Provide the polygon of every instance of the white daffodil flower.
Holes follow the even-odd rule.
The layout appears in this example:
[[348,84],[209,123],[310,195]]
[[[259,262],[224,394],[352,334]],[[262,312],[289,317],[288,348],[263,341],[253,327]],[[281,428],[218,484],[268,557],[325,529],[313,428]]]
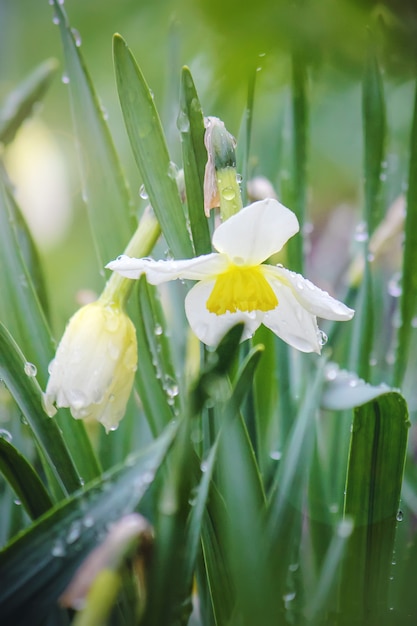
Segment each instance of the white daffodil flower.
[[50,375],[44,396],[44,406],[47,413],[52,416],[55,411],[54,404],[58,407],[69,407],[74,418],[79,419],[94,419],[102,423],[107,431],[115,429],[123,416],[132,387],[137,364],[137,350],[136,333],[133,323],[120,307],[99,300],[87,305],[78,310],[69,321],[54,358],[49,367]]
[[212,243],[217,252],[186,260],[154,260],[147,258],[137,259],[122,255],[106,266],[128,278],[138,278],[145,273],[149,283],[156,285],[175,279],[188,279],[200,281],[191,288],[185,299],[185,310],[190,326],[199,339],[208,346],[216,345],[226,332],[237,323],[244,322],[243,340],[249,338],[262,323],[284,341],[301,351],[320,353],[323,342],[317,323],[317,317],[333,320],[344,321],[352,318],[355,312],[300,275],[283,267],[263,264],[269,257],[280,251],[289,238],[298,232],[299,224],[295,214],[274,199],[267,199],[251,204],[222,223],[214,232]]

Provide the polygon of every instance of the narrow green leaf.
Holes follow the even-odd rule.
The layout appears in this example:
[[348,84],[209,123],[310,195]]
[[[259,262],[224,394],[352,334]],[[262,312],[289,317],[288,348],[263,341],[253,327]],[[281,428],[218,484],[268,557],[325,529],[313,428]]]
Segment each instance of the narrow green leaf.
[[236,157],[238,170],[241,174],[242,180],[241,191],[243,207],[247,205],[247,185],[249,178],[249,166],[250,150],[252,131],[252,127],[255,93],[255,89],[257,73],[259,68],[251,68],[248,83],[246,104],[237,143]]
[[379,197],[381,184],[381,165],[383,160],[385,139],[385,101],[381,74],[373,50],[369,50],[363,81],[363,102],[364,152],[365,198],[365,213],[369,236],[382,219],[380,199]]
[[354,322],[349,365],[350,369],[357,372],[360,377],[369,380],[370,376],[370,360],[373,346],[376,310],[376,302],[374,294],[375,288],[369,260],[369,238],[382,219],[381,205],[379,196],[381,184],[380,176],[384,151],[385,135],[385,104],[381,74],[372,48],[368,55],[363,81],[362,102],[362,110],[364,133],[364,182],[365,202],[364,217],[366,224],[368,237],[364,244],[365,267],[364,276],[361,284]]
[[176,427],[169,427],[163,435],[146,449],[128,458],[125,463],[103,476],[103,480],[93,482],[70,499],[60,504],[41,518],[0,553],[0,575],[2,582],[2,591],[0,599],[0,613],[5,623],[21,626],[30,623],[34,626],[43,624],[49,613],[55,609],[58,599],[70,581],[76,569],[88,554],[103,538],[110,523],[135,510],[153,480],[169,449],[176,433]]
[[0,143],[6,145],[12,141],[23,122],[32,114],[34,106],[42,99],[49,87],[52,80],[55,76],[58,65],[56,59],[48,59],[41,64],[11,92],[0,109]]
[[191,588],[201,535],[201,530],[208,500],[218,447],[218,439],[211,449],[207,457],[201,464],[201,468],[202,474],[200,483],[196,489],[196,494],[187,524],[187,548],[185,552],[186,557],[185,566],[185,576],[186,584]]
[[345,517],[353,520],[354,530],[350,539],[344,564],[340,589],[339,611],[343,617],[343,624],[382,624],[389,611],[388,598],[390,572],[392,565],[394,543],[408,435],[408,414],[406,402],[398,392],[392,392],[383,395],[355,410],[351,440],[345,500]]
[[319,575],[318,579],[307,599],[307,606],[306,613],[309,626],[321,626],[326,623],[326,616],[329,612],[329,605],[337,589],[337,583],[339,571],[347,548],[347,544],[353,528],[353,523],[349,520],[343,520],[336,525],[335,531],[325,557],[320,564]]
[[402,291],[400,308],[401,312],[393,384],[400,387],[404,376],[410,351],[412,327],[412,320],[416,313],[417,303],[417,273],[415,269],[417,265],[417,83],[415,89],[414,111],[410,140],[410,150],[408,180],[408,187],[406,199],[407,211],[405,225],[405,237],[402,274]]
[[255,334],[255,340],[264,346],[263,355],[254,375],[253,384],[259,463],[264,476],[268,475],[274,463],[271,453],[278,451],[278,428],[277,419],[278,391],[279,385],[278,381],[276,351],[276,339],[272,332],[262,325]]
[[158,113],[150,90],[129,48],[120,35],[114,35],[114,60],[118,93],[127,131],[135,158],[150,202],[160,223],[163,234],[173,255],[177,258],[194,256],[186,225],[185,215],[179,196],[176,180],[176,169],[171,162],[166,145]]
[[[293,53],[292,60],[292,104],[293,126],[292,130],[293,136],[293,169],[292,173],[293,183],[293,197],[294,205],[289,207],[296,213],[301,229],[305,220],[307,183],[307,147],[308,113],[307,78],[307,64],[302,51],[298,49]],[[291,269],[303,273],[303,243],[301,235],[291,239],[288,243],[288,256]]]
[[0,437],[0,470],[3,474],[15,492],[22,505],[32,519],[39,517],[54,505],[52,501],[37,473],[26,459],[13,445],[3,438]]
[[10,219],[14,225],[15,234],[18,248],[23,259],[23,262],[30,276],[36,294],[45,317],[49,320],[49,306],[45,281],[38,251],[21,210],[14,197],[5,172],[0,163],[0,175],[3,175],[3,179],[5,184],[5,191],[7,195]]
[[205,611],[213,615],[214,623],[218,626],[229,623],[235,602],[235,593],[229,565],[226,555],[227,546],[225,532],[227,521],[227,514],[224,501],[216,487],[211,485],[208,504],[201,531],[202,558],[198,565],[197,574],[198,581],[202,589],[208,586]]
[[[157,297],[154,288],[148,284],[143,276],[139,281],[139,308],[140,314],[137,318],[136,329],[139,355],[136,382],[141,400],[153,435],[157,436],[174,417],[174,410],[177,399],[178,386],[174,378],[174,370],[172,364],[166,332],[165,322],[157,303]],[[155,310],[159,309],[157,318],[155,316]],[[171,406],[168,401],[172,401]]]
[[56,420],[48,417],[42,407],[42,391],[35,377],[30,375],[31,371],[29,367],[29,376],[25,372],[26,360],[6,328],[0,322],[0,375],[17,403],[29,425],[44,457],[48,460],[52,471],[62,488],[64,493],[69,493],[80,487],[81,481],[64,441]]
[[[2,277],[2,296],[0,300],[0,318],[18,344],[29,363],[34,365],[37,371],[37,379],[41,387],[45,388],[48,374],[48,366],[54,355],[55,347],[42,308],[20,249],[15,216],[12,206],[10,196],[4,184],[4,177],[0,175],[0,273]],[[55,418],[63,433],[67,447],[71,452],[71,456],[80,474],[86,482],[99,474],[99,468],[82,422],[67,418],[70,413],[66,410],[60,410]],[[35,413],[34,421],[38,420],[39,413]]]
[[58,0],[54,0],[55,17],[59,24],[64,54],[66,78],[70,94],[74,125],[80,157],[83,192],[88,212],[100,269],[108,262],[123,252],[131,236],[135,226],[133,217],[134,209],[114,146],[109,131],[103,110],[84,62],[80,48],[77,44],[77,38],[71,28],[63,8]]
[[208,225],[208,220],[204,212],[204,195],[203,191],[205,166],[207,159],[207,154],[204,144],[204,135],[205,131],[202,111],[191,73],[188,67],[183,67],[181,81],[181,90],[180,111],[177,121],[177,125],[181,135],[182,152],[187,203],[191,230],[193,238],[194,248],[197,256],[211,252],[210,235]]
[[277,592],[284,596],[287,571],[286,567],[291,563],[292,551],[299,544],[300,538],[302,515],[302,500],[306,489],[315,442],[314,432],[315,428],[315,422],[314,417],[319,406],[323,382],[323,370],[326,362],[322,359],[312,382],[307,391],[287,441],[279,465],[269,499],[267,532],[270,538],[274,563],[281,563],[276,573],[276,586]]
[[48,329],[44,314],[20,249],[20,239],[18,233],[18,226],[12,200],[5,186],[4,176],[0,175],[0,274],[2,278],[2,296],[0,300],[0,320],[5,324],[21,347],[27,359],[37,367],[40,384],[45,386],[48,366],[54,351],[54,345]]

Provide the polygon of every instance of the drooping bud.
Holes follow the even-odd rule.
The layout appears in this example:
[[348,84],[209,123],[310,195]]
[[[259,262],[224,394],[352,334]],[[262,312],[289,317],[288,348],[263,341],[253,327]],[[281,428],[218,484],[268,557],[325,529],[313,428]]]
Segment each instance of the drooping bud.
[[204,191],[204,197],[205,213],[208,218],[211,209],[219,207],[222,220],[228,219],[232,215],[238,212],[243,207],[236,169],[236,157],[235,152],[236,140],[227,130],[223,122],[215,117],[209,117],[205,119],[206,131],[204,140],[208,155],[208,159],[205,170]]

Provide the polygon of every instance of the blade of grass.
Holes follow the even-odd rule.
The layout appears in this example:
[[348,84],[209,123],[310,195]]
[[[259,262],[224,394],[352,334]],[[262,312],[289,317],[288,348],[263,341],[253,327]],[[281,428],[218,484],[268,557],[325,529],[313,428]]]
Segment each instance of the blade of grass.
[[368,53],[364,75],[362,96],[364,141],[365,209],[365,217],[367,224],[368,234],[370,237],[382,218],[380,197],[381,183],[381,170],[384,152],[386,118],[384,93],[381,73],[374,52],[371,48]]
[[136,382],[141,400],[143,404],[150,428],[154,436],[158,435],[175,416],[174,410],[177,402],[177,384],[174,378],[174,371],[170,354],[169,342],[167,338],[165,323],[160,310],[156,319],[154,312],[158,308],[155,289],[148,284],[143,276],[139,281],[139,314],[136,327],[139,357]]
[[18,130],[22,124],[32,113],[35,105],[42,100],[50,85],[57,71],[58,64],[55,59],[48,59],[42,63],[9,94],[0,110],[0,143],[7,145],[13,140]]
[[193,251],[186,225],[185,215],[179,196],[176,179],[176,169],[172,166],[166,145],[158,113],[150,90],[129,48],[120,35],[114,35],[114,61],[118,93],[127,131],[133,152],[150,202],[160,223],[163,234],[174,257],[185,258],[193,256]]
[[54,347],[48,328],[42,308],[20,249],[20,240],[18,232],[19,225],[16,221],[16,212],[13,207],[14,203],[11,199],[5,184],[4,176],[0,174],[0,271],[2,278],[2,296],[0,300],[0,319],[5,324],[21,347],[28,360],[35,365],[38,371],[38,377],[41,385],[45,385],[48,365],[52,358]]
[[6,174],[0,166],[5,184],[5,191],[7,195],[10,219],[14,225],[15,234],[18,248],[23,259],[23,262],[30,276],[35,291],[44,315],[49,323],[49,306],[46,286],[39,255],[31,234],[21,211],[13,195],[11,187],[8,182]]
[[268,539],[271,543],[271,557],[275,565],[276,571],[274,576],[276,592],[281,599],[286,594],[287,570],[292,561],[294,546],[299,546],[303,511],[302,505],[308,482],[309,472],[315,444],[314,431],[316,427],[314,417],[319,406],[323,383],[325,360],[321,359],[313,380],[307,390],[299,412],[289,436],[279,464],[269,499],[267,527]]
[[398,330],[397,346],[393,380],[393,386],[401,386],[406,369],[411,343],[412,322],[417,306],[417,274],[415,270],[417,266],[417,84],[416,84],[412,127],[410,139],[410,150],[408,180],[408,187],[406,201],[407,209],[405,227],[405,237],[402,274],[402,291],[400,309],[400,326]]
[[380,198],[381,178],[381,171],[385,140],[385,101],[381,75],[374,52],[370,48],[364,73],[362,95],[362,107],[364,138],[364,178],[365,208],[364,213],[367,229],[367,237],[364,243],[365,266],[364,275],[359,294],[358,304],[353,325],[352,347],[350,357],[349,368],[368,381],[370,377],[370,361],[374,341],[375,307],[374,288],[370,263],[369,250],[369,237],[382,219]]
[[40,516],[54,505],[40,478],[33,468],[23,455],[10,443],[6,440],[0,437],[0,470],[3,474],[15,492],[21,503],[31,518],[35,519]]
[[211,252],[211,244],[207,218],[204,213],[204,196],[203,192],[205,165],[208,156],[204,144],[204,135],[205,131],[202,111],[191,73],[188,67],[183,67],[181,81],[181,90],[180,111],[177,121],[177,125],[181,135],[181,140],[185,183],[188,212],[194,247],[197,256]]
[[56,420],[48,417],[42,407],[42,391],[34,376],[25,374],[25,366],[27,362],[17,345],[5,327],[0,322],[0,375],[19,406],[33,433],[34,437],[58,482],[65,493],[73,492],[80,487],[81,481],[64,441]]
[[92,482],[84,489],[46,514],[13,541],[0,555],[0,574],[2,581],[2,593],[0,599],[0,613],[5,623],[21,626],[30,623],[34,626],[42,625],[51,611],[55,609],[58,598],[70,581],[76,569],[87,555],[103,538],[111,523],[134,510],[151,484],[171,445],[176,434],[176,427],[169,427],[161,437],[144,450],[132,456],[122,465],[105,474],[102,480]]
[[80,157],[83,192],[88,211],[92,234],[95,244],[100,271],[111,260],[122,253],[135,227],[134,209],[117,154],[112,141],[103,110],[84,62],[82,54],[63,8],[58,0],[53,0],[55,18],[59,25],[65,62],[65,79],[68,83],[74,125]]
[[343,618],[343,624],[382,624],[389,613],[388,597],[398,511],[408,436],[408,414],[406,402],[398,392],[392,392],[383,395],[355,410],[354,417],[346,487],[344,515],[354,521],[354,529],[349,541],[348,549],[343,567],[339,598],[339,610]]
[[242,180],[241,193],[243,206],[247,205],[247,183],[249,179],[249,166],[250,148],[252,132],[252,127],[254,104],[256,79],[258,68],[251,68],[249,76],[247,94],[246,105],[239,135],[236,154],[238,171],[241,172]]
[[[307,65],[302,50],[294,50],[292,57],[292,124],[293,146],[293,168],[292,172],[293,184],[293,205],[289,207],[295,212],[299,221],[301,232],[305,221],[307,182],[307,143],[308,121],[307,74]],[[303,273],[303,239],[301,235],[290,239],[287,245],[289,264],[292,270]]]
[[[3,176],[0,174],[0,272],[2,276],[2,296],[0,300],[0,319],[7,328],[21,349],[29,363],[34,365],[37,371],[36,375],[41,387],[45,387],[48,374],[48,366],[54,355],[54,344],[45,317],[19,246],[19,242],[15,217]],[[61,409],[55,418],[61,429],[67,446],[79,474],[87,481],[99,474],[99,467],[82,422],[68,418],[69,412]],[[39,413],[34,413],[34,421],[40,420]]]

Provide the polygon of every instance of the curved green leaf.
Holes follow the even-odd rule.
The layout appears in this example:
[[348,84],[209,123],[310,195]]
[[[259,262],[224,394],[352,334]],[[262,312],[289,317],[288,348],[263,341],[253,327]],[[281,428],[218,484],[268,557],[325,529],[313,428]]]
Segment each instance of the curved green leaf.
[[[0,322],[0,375],[17,403],[29,425],[43,455],[47,460],[54,475],[64,492],[71,492],[80,487],[81,481],[64,441],[56,420],[48,417],[42,407],[42,391],[36,379],[31,373],[31,368],[24,357],[19,348],[5,327]],[[28,374],[24,370],[29,365]]]
[[392,566],[394,543],[408,435],[408,410],[404,399],[398,392],[389,392],[355,410],[351,440],[345,500],[344,516],[353,520],[354,528],[348,547],[340,588],[340,610],[345,624],[382,624],[389,612],[388,598],[390,571]]
[[22,82],[11,92],[0,109],[0,142],[6,145],[14,139],[16,133],[24,121],[32,114],[33,108],[43,97],[56,73],[58,62],[54,59],[48,59],[41,64]]
[[177,426],[167,428],[161,437],[144,450],[128,458],[124,464],[104,475],[102,480],[95,481],[66,501],[61,503],[37,521],[32,527],[20,534],[0,555],[0,577],[2,581],[2,592],[0,598],[0,614],[4,623],[23,626],[29,623],[35,626],[44,622],[47,616],[56,606],[58,599],[68,584],[77,568],[90,551],[103,539],[109,524],[135,509],[152,482],[170,447],[176,433]]
[[135,158],[150,202],[160,223],[163,234],[173,255],[179,258],[187,258],[193,256],[193,250],[186,226],[184,211],[179,196],[176,179],[176,169],[171,163],[157,110],[150,90],[128,46],[120,35],[114,35],[114,60],[118,93],[127,131]]
[[59,24],[65,61],[67,81],[71,100],[73,119],[80,155],[82,184],[100,269],[124,250],[131,236],[135,226],[133,217],[134,209],[105,118],[105,114],[98,99],[78,45],[76,36],[71,29],[65,13],[58,0],[54,0],[55,17]]
[[206,254],[212,251],[208,224],[208,220],[204,212],[204,195],[203,191],[205,167],[207,159],[207,154],[204,144],[204,136],[205,132],[203,114],[191,73],[188,67],[182,69],[180,111],[177,121],[177,125],[181,134],[182,153],[187,203],[191,229],[196,255]]
[[15,492],[21,503],[31,518],[35,519],[39,517],[53,506],[52,501],[37,473],[26,459],[13,445],[3,438],[0,437],[0,470],[3,474]]

